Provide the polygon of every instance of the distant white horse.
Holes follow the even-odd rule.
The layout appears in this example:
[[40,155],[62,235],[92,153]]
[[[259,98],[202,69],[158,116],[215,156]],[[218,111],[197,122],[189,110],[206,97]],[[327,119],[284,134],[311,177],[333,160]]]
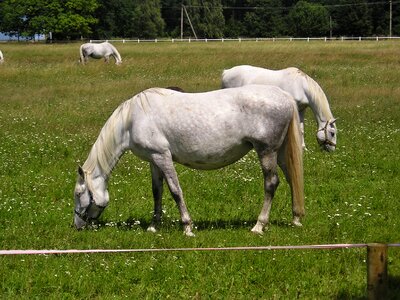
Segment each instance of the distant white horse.
[[279,87],[293,96],[297,102],[301,126],[303,148],[305,148],[304,135],[304,120],[305,110],[309,105],[312,110],[318,127],[317,134],[317,141],[325,151],[334,151],[336,148],[337,131],[335,122],[336,120],[332,114],[326,95],[316,81],[300,70],[293,67],[280,70],[271,70],[263,68],[246,65],[240,65],[223,71],[222,78],[222,88],[237,87],[250,84],[257,84],[274,85]]
[[161,88],[147,89],[121,104],[110,117],[102,129],[83,166],[78,168],[78,177],[74,192],[75,198],[74,221],[76,228],[80,229],[92,220],[97,219],[109,202],[107,184],[110,173],[124,152],[130,150],[138,157],[150,163],[154,204],[154,219],[148,230],[155,232],[156,226],[161,222],[163,182],[165,180],[178,207],[186,236],[193,236],[191,219],[186,206],[174,166],[174,162],[196,169],[217,169],[234,163],[252,149],[257,152],[264,177],[264,204],[257,222],[251,231],[261,234],[268,221],[273,197],[279,182],[277,164],[281,167],[291,188],[293,221],[295,225],[301,226],[300,217],[304,215],[303,174],[302,152],[297,108],[292,96],[276,87],[258,85],[213,91],[204,93],[187,93]]
[[113,45],[108,42],[104,42],[102,43],[86,43],[81,45],[80,48],[80,62],[84,64],[87,62],[89,57],[91,57],[97,59],[104,58],[106,62],[110,62],[109,61],[110,56],[113,56],[116,64],[121,64],[122,60],[120,55],[118,51]]
[[3,63],[4,61],[4,57],[2,52],[0,49],[0,63]]

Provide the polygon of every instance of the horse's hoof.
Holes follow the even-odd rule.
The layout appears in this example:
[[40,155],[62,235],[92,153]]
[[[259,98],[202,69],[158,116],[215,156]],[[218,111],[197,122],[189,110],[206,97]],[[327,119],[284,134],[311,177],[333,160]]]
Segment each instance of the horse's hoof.
[[253,230],[251,230],[252,233],[258,235],[262,236],[264,233],[263,231]]
[[157,230],[156,229],[154,226],[149,226],[147,229],[148,232],[156,233]]
[[303,226],[298,218],[294,218],[292,222],[293,225],[297,227],[302,227]]
[[259,235],[263,235],[264,233],[263,229],[256,225],[251,229],[252,234],[253,233]]
[[184,235],[186,235],[188,237],[195,237],[195,234],[194,233],[190,231],[191,232],[186,232],[185,230]]

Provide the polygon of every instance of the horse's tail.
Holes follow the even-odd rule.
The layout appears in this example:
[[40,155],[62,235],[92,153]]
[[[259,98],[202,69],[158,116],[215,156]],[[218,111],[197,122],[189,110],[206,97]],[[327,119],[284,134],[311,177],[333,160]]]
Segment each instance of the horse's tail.
[[85,61],[83,53],[84,44],[83,43],[80,47],[80,61],[83,65],[85,62]]
[[226,76],[227,78],[227,70],[223,70],[221,77],[221,88],[223,89],[229,87],[226,83],[227,79]]
[[303,154],[298,112],[296,103],[293,100],[293,114],[289,126],[286,138],[285,157],[285,163],[287,170],[289,182],[292,194],[292,208],[294,219],[293,221],[299,225],[299,218],[305,214],[304,201],[304,190],[303,167]]

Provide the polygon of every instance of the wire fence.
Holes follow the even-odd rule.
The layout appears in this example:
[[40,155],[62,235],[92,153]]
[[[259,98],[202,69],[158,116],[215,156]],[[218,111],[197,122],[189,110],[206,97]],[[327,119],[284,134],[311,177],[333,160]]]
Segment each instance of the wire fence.
[[370,244],[336,244],[314,245],[271,246],[237,247],[221,247],[199,248],[160,248],[138,249],[86,249],[80,250],[76,249],[60,250],[0,250],[0,256],[9,255],[49,255],[72,254],[116,253],[142,253],[149,252],[153,253],[158,252],[193,252],[216,251],[252,251],[275,250],[317,250],[338,249],[363,248],[367,248],[367,257],[366,261],[367,265],[367,287],[368,299],[385,299],[388,289],[388,272],[387,268],[388,260],[387,248],[392,247],[400,247],[400,243],[390,244],[368,243]]
[[[74,249],[60,250],[56,249],[50,250],[10,250],[0,250],[0,255],[40,255],[63,254],[77,254],[82,253],[86,254],[91,253],[123,253],[134,252],[138,253],[151,252],[190,252],[213,251],[254,251],[277,250],[319,250],[359,248],[366,248],[372,244],[363,243],[359,244],[333,244],[311,245],[298,245],[276,246],[254,246],[232,247],[214,247],[192,248],[169,248],[127,249]],[[400,243],[393,243],[391,244],[385,244],[389,247],[400,247]]]

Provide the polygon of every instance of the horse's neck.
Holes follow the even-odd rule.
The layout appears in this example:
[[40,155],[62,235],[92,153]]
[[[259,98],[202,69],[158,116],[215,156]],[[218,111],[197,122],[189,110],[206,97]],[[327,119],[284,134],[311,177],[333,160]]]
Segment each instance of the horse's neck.
[[112,53],[115,59],[119,62],[122,60],[120,55],[117,49],[112,45],[110,45],[110,47],[112,51]]
[[111,116],[102,129],[83,167],[84,170],[88,172],[97,172],[96,175],[104,177],[106,180],[122,155],[129,149],[130,142],[129,141],[129,131],[125,128],[131,128],[125,124],[126,118],[125,119],[126,114],[120,113],[123,108],[119,107]]
[[317,123],[319,127],[325,125],[325,123],[333,118],[332,112],[331,112],[327,98],[325,94],[321,88],[312,78],[308,77],[307,82],[308,89],[306,91],[307,96],[310,107],[314,114]]
[[113,53],[114,57],[115,58],[117,62],[121,62],[122,58],[121,60],[121,57],[118,52],[114,51]]
[[[83,166],[83,169],[90,174],[92,178],[102,177],[107,181],[113,169],[117,163],[119,159],[125,151],[122,147],[117,151],[114,152],[112,156],[99,152],[96,143],[92,148],[92,149],[86,161]],[[107,157],[107,162],[104,161],[105,157]]]

